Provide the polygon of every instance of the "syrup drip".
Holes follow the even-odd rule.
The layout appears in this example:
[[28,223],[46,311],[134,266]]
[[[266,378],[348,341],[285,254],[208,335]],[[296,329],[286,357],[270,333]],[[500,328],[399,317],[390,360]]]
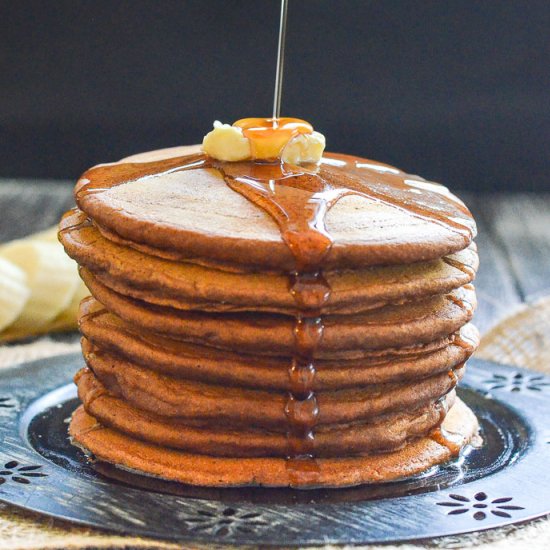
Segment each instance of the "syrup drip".
[[470,266],[459,261],[455,259],[447,257],[444,257],[443,260],[445,263],[461,271],[467,275],[473,278],[476,273],[474,269]]
[[[429,436],[433,441],[447,448],[450,452],[452,456],[457,456],[459,455],[463,445],[463,440],[462,436],[456,435],[446,430],[441,426],[449,410],[448,402],[446,397],[442,397],[438,402],[440,418],[439,419],[439,426],[432,430]],[[457,378],[453,371],[450,371],[448,375],[452,372],[456,386]]]
[[[463,309],[467,310],[469,314],[473,314],[474,308],[473,304],[470,302],[453,294],[448,294],[446,297],[453,303],[460,308]],[[465,289],[467,285],[464,285]]]
[[327,192],[326,184],[319,177],[279,164],[273,165],[252,165],[240,166],[217,165],[228,185],[267,212],[279,226],[282,238],[292,252],[295,262],[295,271],[289,275],[289,290],[295,301],[299,312],[294,322],[294,353],[288,371],[290,387],[284,410],[288,424],[287,434],[288,448],[287,469],[291,484],[296,486],[314,484],[319,474],[319,467],[315,460],[315,437],[314,430],[319,418],[319,405],[313,388],[316,376],[315,355],[323,339],[324,325],[320,311],[330,298],[331,290],[321,271],[323,261],[332,246],[332,240],[326,230],[324,223],[326,213],[342,192]]
[[456,374],[453,369],[452,369],[448,371],[448,375],[451,381],[451,389],[453,389],[455,388],[458,382],[458,378],[457,378]]
[[[105,429],[103,425],[99,423],[96,419],[95,424],[94,424],[90,427],[83,430],[79,431],[79,435],[84,436],[88,434],[93,432],[98,431]],[[93,462],[95,460],[91,457],[88,457],[89,462]]]
[[87,401],[87,407],[90,408],[96,400],[107,395],[109,395],[108,394],[107,390],[103,387],[101,388],[96,388],[89,392],[87,396],[86,395]]
[[[379,202],[442,226],[463,237],[465,244],[472,238],[475,226],[466,207],[437,186],[382,165],[366,163],[363,159],[342,155],[327,155],[321,166],[299,167],[280,162],[270,163],[248,162],[226,163],[200,154],[152,162],[101,165],[88,171],[79,181],[75,195],[78,204],[85,212],[87,197],[121,184],[145,177],[158,176],[176,171],[214,167],[221,173],[226,184],[268,214],[278,225],[283,239],[294,257],[294,270],[289,275],[289,291],[294,298],[298,311],[294,325],[294,352],[288,368],[289,391],[284,410],[288,424],[287,432],[288,448],[287,470],[292,485],[315,485],[320,469],[315,459],[315,430],[320,414],[319,405],[313,388],[316,376],[316,354],[322,342],[324,329],[322,310],[330,299],[331,290],[322,273],[324,260],[330,252],[333,241],[325,225],[326,214],[337,201],[347,195],[354,194]],[[256,120],[245,131],[255,133],[259,124]],[[291,131],[302,132],[305,126],[297,126]],[[439,431],[437,437],[443,441],[448,439]]]
[[[90,321],[101,316],[106,314],[107,312],[106,308],[102,308],[95,311],[92,311],[84,314],[80,316],[78,322],[79,326],[85,322]],[[90,300],[89,296],[87,299]]]
[[455,389],[459,381],[459,379],[456,373],[457,368],[458,369],[462,369],[466,363],[462,362],[449,370],[447,374],[451,382],[451,384],[448,390],[447,389],[447,394],[451,392],[451,391]]
[[462,436],[453,434],[454,433],[449,432],[443,428],[439,427],[432,431],[430,438],[437,443],[447,448],[450,452],[452,456],[458,456],[462,448],[464,442]]
[[[76,230],[80,230],[88,227],[92,227],[93,223],[91,219],[87,217],[80,222],[60,229],[58,233],[61,234],[69,233]],[[68,215],[75,214],[78,209],[74,208],[69,211],[72,214],[66,214]]]
[[79,320],[80,323],[87,322],[85,321],[90,321],[103,315],[108,312],[104,309],[100,310],[86,313],[81,316]]
[[456,334],[453,340],[453,344],[458,346],[468,351],[473,351],[475,347],[476,343],[473,339],[468,338],[461,330],[460,332]]
[[[463,442],[462,436],[456,435],[449,432],[442,427],[442,424],[447,414],[449,409],[446,397],[444,397],[437,403],[440,407],[440,413],[439,426],[430,432],[430,438],[437,443],[447,448],[450,452],[452,456],[458,456],[462,448]],[[447,392],[448,393],[452,391],[458,384],[458,378],[455,372],[455,369],[459,369],[463,367],[464,363],[462,363],[451,369],[447,373],[451,381],[451,385]]]

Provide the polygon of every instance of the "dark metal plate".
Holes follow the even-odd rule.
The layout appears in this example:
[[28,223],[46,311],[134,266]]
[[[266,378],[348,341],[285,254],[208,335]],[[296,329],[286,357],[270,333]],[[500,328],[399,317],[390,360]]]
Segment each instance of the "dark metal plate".
[[550,513],[550,472],[547,466],[550,455],[550,378],[535,373],[478,360],[471,360],[460,396],[473,408],[481,422],[484,444],[481,449],[472,449],[458,460],[411,479],[380,485],[338,490],[299,491],[274,489],[198,489],[127,473],[104,464],[92,467],[81,453],[68,443],[66,420],[77,405],[74,386],[70,382],[72,375],[83,364],[80,355],[74,354],[29,363],[0,373],[0,500],[37,512],[78,523],[124,533],[182,541],[264,545],[343,544],[400,541],[451,535],[521,522]]

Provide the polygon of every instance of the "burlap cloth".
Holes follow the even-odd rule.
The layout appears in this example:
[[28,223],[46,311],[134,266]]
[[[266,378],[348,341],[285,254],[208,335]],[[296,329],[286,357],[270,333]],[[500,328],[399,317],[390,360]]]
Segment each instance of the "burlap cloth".
[[[0,550],[26,549],[143,548],[156,549],[191,548],[206,548],[199,545],[177,545],[139,538],[117,536],[96,530],[80,528],[21,511],[8,505],[0,504]],[[550,373],[550,296],[527,306],[522,307],[496,326],[485,335],[477,355],[482,358]],[[530,550],[550,548],[550,519],[546,518],[529,523],[520,527],[512,527],[457,537],[450,537],[413,544],[369,547],[387,550],[393,548],[403,550],[421,547],[436,548],[455,548],[474,547],[495,550],[526,548]],[[26,361],[76,350],[79,345],[55,342],[48,339],[43,339],[31,344],[0,348],[0,368]],[[215,548],[208,544],[209,549]]]

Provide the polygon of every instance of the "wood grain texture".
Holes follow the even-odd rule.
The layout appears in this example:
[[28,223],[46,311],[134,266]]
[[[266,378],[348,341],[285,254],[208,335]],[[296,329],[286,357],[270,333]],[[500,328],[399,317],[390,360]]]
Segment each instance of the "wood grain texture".
[[498,246],[506,256],[509,271],[516,281],[516,285],[523,301],[530,301],[550,292],[550,194],[526,194],[516,195],[512,197],[506,194],[494,196],[486,205],[484,209],[485,218],[488,220],[491,233]]
[[0,180],[0,243],[25,236],[31,233],[45,229],[58,223],[61,214],[73,205],[72,192],[72,186],[70,182],[46,180]]
[[[550,194],[498,194],[486,195],[465,194],[463,198],[472,211],[478,223],[479,235],[477,239],[481,263],[476,282],[478,292],[479,306],[475,322],[483,332],[507,315],[522,302],[531,300],[550,291]],[[71,182],[52,180],[0,180],[0,242],[18,238],[54,225],[59,219],[62,213],[73,205]]]
[[[480,332],[484,332],[509,314],[522,300],[515,277],[510,268],[507,252],[500,246],[500,241],[496,239],[492,227],[492,219],[487,216],[486,205],[491,203],[492,199],[491,195],[466,195],[464,199],[474,215],[478,228],[478,235],[476,239],[480,260],[480,265],[475,282],[478,300],[478,309],[475,315],[474,321]],[[514,201],[513,196],[509,196],[509,200]]]

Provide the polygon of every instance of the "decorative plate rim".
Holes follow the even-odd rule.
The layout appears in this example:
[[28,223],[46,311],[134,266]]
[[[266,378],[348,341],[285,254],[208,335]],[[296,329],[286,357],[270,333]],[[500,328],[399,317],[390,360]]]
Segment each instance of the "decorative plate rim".
[[277,546],[388,542],[401,542],[460,534],[489,529],[536,518],[550,513],[550,502],[546,495],[550,485],[550,473],[543,467],[550,454],[550,428],[545,428],[544,421],[550,414],[550,378],[542,374],[477,359],[470,360],[468,371],[461,386],[474,390],[485,399],[494,400],[506,406],[529,427],[526,450],[516,462],[486,477],[441,490],[405,496],[358,502],[275,504],[228,502],[170,495],[117,484],[105,478],[81,475],[47,459],[32,447],[25,429],[44,395],[66,385],[83,361],[80,353],[70,353],[13,366],[0,373],[0,501],[73,523],[120,533],[184,542]]

